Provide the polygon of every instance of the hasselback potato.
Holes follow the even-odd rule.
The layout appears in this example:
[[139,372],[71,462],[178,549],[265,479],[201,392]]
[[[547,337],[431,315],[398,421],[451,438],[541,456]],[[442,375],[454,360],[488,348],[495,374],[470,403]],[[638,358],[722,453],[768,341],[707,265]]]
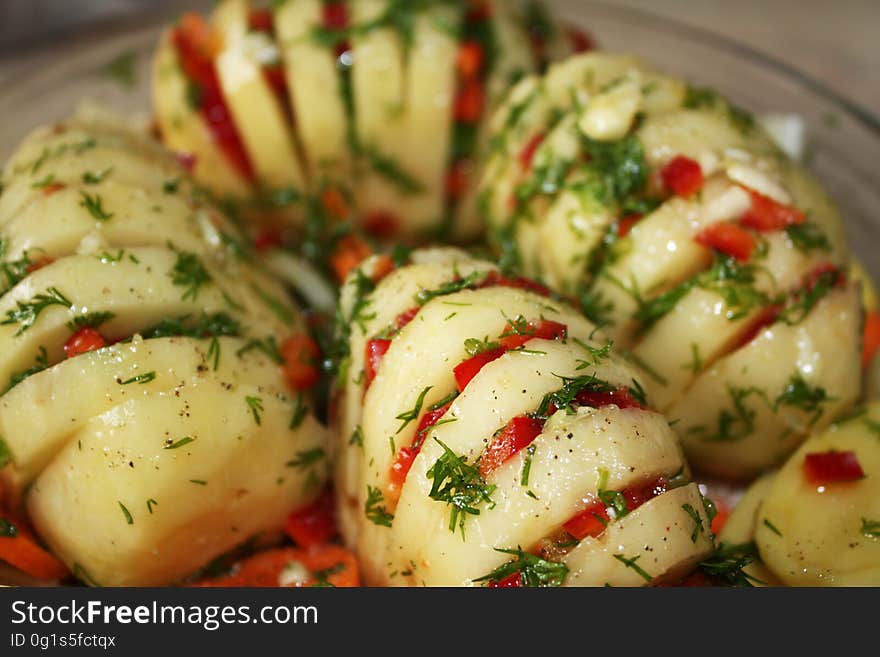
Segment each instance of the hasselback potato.
[[347,197],[343,212],[338,201],[327,205],[332,219],[354,219],[376,237],[413,239],[442,231],[463,238],[474,237],[481,228],[473,211],[472,181],[484,140],[484,119],[513,81],[574,50],[591,47],[588,37],[578,32],[563,33],[538,3],[489,0],[360,0],[342,1],[302,0],[272,3],[270,7],[244,0],[222,0],[208,20],[189,13],[165,33],[154,58],[153,93],[158,128],[166,144],[189,157],[197,179],[221,196],[233,198],[252,214],[300,224],[308,210],[308,198],[321,197],[329,187]]
[[480,208],[504,263],[577,298],[582,308],[647,373],[646,384],[658,409],[672,419],[693,467],[725,477],[746,478],[782,461],[812,430],[820,430],[856,401],[862,384],[859,363],[862,313],[857,286],[847,281],[848,251],[838,210],[808,173],[784,155],[750,115],[712,92],[653,71],[632,56],[587,53],[551,67],[546,76],[521,80],[491,121],[493,149],[480,185]]
[[640,373],[617,356],[588,320],[536,283],[502,275],[496,266],[449,248],[414,252],[406,262],[395,262],[387,256],[374,256],[349,277],[343,291],[338,334],[348,351],[340,371],[335,409],[338,437],[336,485],[344,537],[358,553],[368,582],[389,585],[641,585],[678,581],[713,550],[709,513],[696,484],[692,483],[673,430],[645,397]]
[[156,585],[176,582],[255,535],[278,529],[290,512],[308,503],[320,493],[325,476],[324,430],[310,412],[310,381],[282,357],[309,343],[299,312],[287,299],[286,291],[256,264],[234,225],[200,196],[182,168],[156,144],[111,119],[80,115],[28,135],[5,169],[0,204],[0,391],[0,475],[9,500],[24,506],[37,533],[83,582],[105,585]]

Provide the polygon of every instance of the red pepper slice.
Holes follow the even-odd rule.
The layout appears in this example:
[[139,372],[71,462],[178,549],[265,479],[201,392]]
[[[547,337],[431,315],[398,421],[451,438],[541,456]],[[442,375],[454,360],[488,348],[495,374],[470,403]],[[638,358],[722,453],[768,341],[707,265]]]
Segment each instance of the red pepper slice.
[[257,31],[271,34],[273,31],[273,17],[271,11],[267,9],[250,9],[248,17],[248,25],[251,31]]
[[588,506],[582,511],[571,518],[563,525],[563,529],[578,540],[588,537],[596,537],[600,535],[610,521],[605,505],[601,502],[594,502]]
[[738,340],[737,348],[744,346],[753,340],[766,328],[774,324],[783,307],[779,305],[771,305],[763,308],[753,322],[746,333]]
[[538,148],[544,140],[546,136],[544,133],[538,133],[529,139],[523,147],[518,156],[522,171],[525,172],[530,170],[532,165],[535,154]]
[[328,488],[322,495],[309,505],[288,515],[285,525],[285,531],[292,540],[300,546],[306,548],[328,542],[336,537],[338,533],[335,515],[335,506],[332,491]]
[[463,391],[467,385],[479,372],[486,364],[495,360],[503,356],[506,351],[504,348],[498,348],[485,351],[474,356],[464,361],[454,368],[454,374],[458,387],[459,391]]
[[193,13],[186,13],[181,18],[177,27],[172,34],[172,40],[177,51],[181,66],[186,76],[196,91],[196,100],[202,117],[208,125],[217,144],[230,163],[249,181],[254,180],[254,170],[224,98],[214,64],[214,58],[219,50],[219,37],[200,15]]
[[523,415],[515,417],[496,434],[480,458],[479,467],[481,475],[485,478],[510,458],[533,442],[543,429],[544,420]]
[[512,324],[508,323],[505,333],[499,340],[500,345],[507,350],[517,349],[522,346],[531,339],[536,338],[549,340],[564,339],[567,334],[567,325],[550,320],[540,320],[536,323],[530,321],[524,332],[518,334],[514,332],[515,329]]
[[293,390],[300,391],[311,387],[317,383],[320,377],[319,365],[321,354],[317,343],[308,335],[304,333],[298,333],[286,338],[280,346],[279,351],[284,361],[284,372],[288,383]]
[[502,275],[500,272],[494,271],[489,273],[483,281],[478,287],[485,288],[497,286],[502,287],[507,287],[525,290],[544,296],[550,296],[551,292],[549,288],[532,280],[521,277],[509,277]]
[[373,254],[373,250],[368,243],[355,234],[348,234],[340,238],[336,244],[332,253],[329,258],[330,264],[340,284],[344,282],[351,271],[356,268],[367,258]]
[[64,350],[67,357],[70,358],[105,347],[107,343],[104,337],[99,331],[92,327],[87,326],[79,329],[68,339],[64,346]]
[[[611,519],[602,501],[595,501],[588,505],[585,509],[574,516],[563,525],[564,530],[580,541],[587,536],[596,537],[603,533]],[[627,488],[622,491],[628,511],[632,512],[645,503],[667,491],[668,483],[665,478],[659,477],[644,483]]]
[[382,239],[386,239],[392,237],[398,232],[400,221],[396,215],[387,211],[375,211],[370,213],[364,218],[363,223],[364,230],[372,236]]
[[632,213],[634,214],[627,215],[621,218],[618,222],[617,230],[618,236],[622,238],[627,236],[630,232],[633,226],[641,220],[644,215],[640,213]]
[[863,335],[862,352],[862,367],[865,368],[870,364],[880,347],[880,315],[876,312],[868,312],[865,316]]
[[482,81],[478,80],[472,80],[467,82],[460,88],[455,101],[454,114],[456,121],[467,124],[474,124],[478,122],[482,115],[485,103],[485,91]]
[[826,275],[831,274],[833,279],[833,285],[836,287],[841,287],[845,285],[846,279],[845,273],[836,265],[832,263],[826,262],[818,265],[811,270],[804,279],[803,286],[804,291],[811,292],[815,287]]
[[323,4],[322,9],[322,25],[325,29],[332,30],[344,30],[348,24],[348,12],[345,2],[328,2]]
[[470,4],[471,5],[465,17],[465,21],[468,23],[474,23],[489,20],[492,16],[492,8],[490,4],[487,0],[472,0]]
[[751,198],[751,206],[740,219],[740,223],[761,232],[769,232],[781,230],[790,225],[800,224],[806,222],[806,214],[794,207],[780,203],[771,198],[750,189],[746,188]]
[[462,198],[468,189],[470,177],[472,169],[472,162],[468,159],[459,159],[452,163],[446,176],[445,189],[446,195],[449,199],[456,200]]
[[49,196],[53,194],[66,188],[66,185],[63,183],[52,183],[47,185],[42,188],[42,192],[44,196]]
[[717,250],[736,259],[741,262],[745,262],[749,260],[756,247],[755,238],[747,231],[738,225],[730,223],[715,223],[704,228],[694,237],[695,241],[703,246]]
[[486,584],[486,588],[518,588],[523,587],[521,575],[517,572],[512,574],[497,582],[491,581]]
[[578,394],[576,398],[577,405],[599,408],[611,405],[615,405],[622,409],[634,408],[637,409],[644,409],[641,403],[635,399],[627,388],[620,388],[616,390],[608,392],[584,391]]
[[283,242],[282,234],[280,230],[276,229],[265,229],[256,234],[253,240],[253,245],[256,251],[263,252],[275,247],[281,246]]
[[395,269],[395,264],[391,257],[386,255],[382,255],[377,258],[374,268],[373,274],[371,278],[374,284],[378,284],[382,280]]
[[690,158],[680,155],[675,157],[661,169],[661,178],[665,187],[669,189],[679,196],[684,197],[690,196],[702,188],[704,183],[704,177],[699,163]]
[[594,40],[587,32],[579,28],[571,27],[565,30],[573,53],[577,54],[591,51],[596,49],[596,45]]
[[419,305],[398,315],[394,323],[397,329],[400,330],[409,324],[415,317],[421,309]]
[[466,41],[460,44],[456,61],[458,73],[462,79],[469,80],[478,77],[482,70],[484,62],[484,56],[483,49],[479,42],[475,41]]
[[834,483],[850,482],[862,479],[865,475],[854,451],[832,451],[806,454],[804,462],[804,470],[807,478],[812,484],[822,485]]
[[418,426],[411,446],[401,448],[398,452],[392,465],[389,480],[388,492],[390,499],[396,499],[411,468],[414,461],[420,450],[429,431],[445,414],[451,406],[452,401],[442,406],[426,413],[421,419]]
[[369,388],[376,376],[381,362],[391,345],[391,339],[374,338],[368,341],[366,345],[365,372],[365,390]]

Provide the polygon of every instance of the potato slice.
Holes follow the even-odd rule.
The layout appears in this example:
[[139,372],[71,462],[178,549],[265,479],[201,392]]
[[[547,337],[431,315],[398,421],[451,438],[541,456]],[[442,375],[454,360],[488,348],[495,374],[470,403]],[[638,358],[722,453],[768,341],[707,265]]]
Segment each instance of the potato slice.
[[322,2],[318,0],[300,0],[282,3],[275,10],[275,27],[284,63],[285,75],[299,135],[307,165],[313,176],[320,176],[323,172],[335,179],[346,180],[350,174],[351,156],[347,139],[348,123],[354,119],[347,116],[335,53],[331,49],[312,40],[310,34],[312,29],[321,25]]
[[228,383],[232,392],[240,385],[258,385],[273,393],[283,394],[287,389],[279,368],[261,352],[253,350],[237,355],[247,342],[233,338],[219,338],[215,352],[210,341],[176,337],[145,340],[136,337],[131,343],[114,345],[67,360],[28,378],[0,398],[0,433],[15,466],[14,478],[17,486],[25,485],[44,468],[75,432],[92,418],[125,401],[212,381]]
[[[80,577],[93,586],[156,585],[174,583],[258,532],[281,527],[289,511],[307,503],[319,493],[325,459],[307,468],[288,466],[301,453],[322,448],[322,431],[313,418],[308,418],[298,430],[289,431],[290,404],[254,385],[243,385],[232,392],[218,382],[205,382],[197,386],[125,401],[87,422],[39,475],[28,494],[27,508],[37,530],[52,549]],[[256,417],[246,401],[248,397],[261,399],[262,409]],[[187,437],[193,440],[176,448],[168,447]]]
[[82,185],[84,176],[89,174],[160,193],[170,184],[179,189],[180,193],[189,197],[192,191],[190,182],[181,176],[180,166],[165,153],[160,157],[143,148],[143,140],[126,139],[113,134],[105,135],[91,127],[79,128],[75,124],[61,123],[57,128],[63,132],[49,136],[39,135],[29,136],[16,153],[18,164],[10,163],[7,167],[8,172],[3,181],[3,193],[0,197],[0,223],[4,223],[32,201],[46,195],[55,184],[70,186]]
[[[859,369],[859,327],[861,314],[857,291],[851,287],[830,294],[816,305],[806,319],[795,325],[776,323],[765,329],[751,342],[718,362],[697,378],[693,386],[667,413],[671,418],[683,418],[676,427],[690,462],[699,469],[731,478],[748,478],[775,464],[801,442],[809,431],[820,430],[854,403],[860,392],[859,379],[852,374]],[[806,393],[800,404],[808,404],[819,388],[825,393],[814,411],[796,405],[798,398],[789,393],[790,403],[781,403],[794,377],[803,382],[798,388]]]
[[[99,186],[81,185],[66,188],[35,199],[2,226],[2,234],[7,240],[7,258],[15,259],[28,252],[32,260],[47,259],[53,260],[75,252],[81,248],[100,253],[103,247],[166,246],[171,235],[176,248],[203,254],[210,246],[205,240],[195,213],[180,197],[145,190],[108,180]],[[112,216],[110,221],[99,221],[82,205],[86,196],[99,202],[103,211]]]
[[[528,486],[522,486],[521,475],[526,454],[522,450],[491,475],[488,482],[497,486],[491,497],[495,504],[493,508],[484,505],[479,515],[467,518],[465,533],[449,531],[449,506],[429,498],[432,481],[424,473],[443,451],[436,443],[422,447],[426,458],[419,458],[407,480],[405,495],[395,515],[392,554],[399,555],[401,565],[411,561],[419,564],[408,581],[427,586],[465,586],[504,563],[510,557],[491,548],[526,548],[552,534],[582,509],[587,501],[596,500],[601,469],[608,473],[607,489],[616,491],[661,475],[669,477],[685,467],[673,433],[662,416],[648,412],[611,406],[599,409],[581,408],[571,417],[562,411],[553,417],[533,443]],[[441,440],[457,453],[481,452],[493,430],[483,433],[487,404],[486,396],[471,394],[470,387],[446,417],[458,417],[460,421],[436,427],[429,439]],[[510,378],[509,370],[495,366],[490,376],[495,385]],[[527,401],[536,404],[541,398],[530,391]],[[522,395],[512,395],[517,402]]]
[[152,92],[157,121],[165,144],[175,151],[196,156],[193,172],[196,178],[221,196],[236,199],[248,198],[253,192],[252,186],[232,165],[215,142],[213,135],[201,116],[190,107],[187,92],[187,81],[181,69],[171,38],[169,30],[162,37],[154,58],[152,74]]
[[[187,316],[194,322],[201,313],[227,313],[240,319],[245,331],[252,328],[255,335],[285,336],[288,330],[285,323],[251,289],[246,292],[238,285],[224,281],[208,262],[201,262],[213,279],[204,283],[193,293],[188,285],[176,285],[171,274],[180,257],[170,249],[144,248],[127,250],[119,260],[102,260],[94,256],[70,256],[48,265],[28,276],[0,300],[0,315],[11,323],[0,325],[0,381],[8,381],[12,375],[31,366],[41,347],[46,348],[49,364],[63,359],[62,346],[72,332],[65,324],[77,316],[97,312],[111,312],[115,316],[101,326],[106,335],[128,337],[165,319]],[[54,296],[56,303],[43,308],[32,325],[19,333],[25,324],[14,319],[20,303],[27,307],[38,302],[39,295]],[[295,312],[276,300],[288,314],[291,322],[295,321]]]
[[[267,35],[248,31],[248,0],[224,0],[215,8],[212,18],[223,40],[223,47],[216,59],[215,66],[224,97],[260,183],[272,189],[293,188],[301,192],[305,187],[306,177],[296,153],[291,125],[281,102],[272,89],[263,73],[264,63],[258,59],[264,52],[278,48]],[[280,59],[280,53],[275,51],[275,57]]]
[[[570,571],[565,583],[570,586],[643,586],[674,582],[687,574],[701,561],[712,553],[714,545],[708,529],[709,525],[697,484],[690,484],[663,494],[647,502],[617,522],[610,524],[604,533],[597,538],[586,538],[564,560]],[[684,509],[686,504],[699,515],[699,523]]]
[[[789,459],[769,486],[756,518],[755,539],[764,563],[786,586],[880,586],[880,540],[877,536],[877,522],[880,518],[880,445],[875,428],[880,420],[880,404],[868,404],[865,414],[835,426],[805,442]],[[821,484],[810,483],[804,472],[805,455],[830,451],[853,451],[866,476],[858,481]]]
[[424,187],[421,193],[401,195],[396,212],[407,219],[407,230],[418,235],[438,226],[444,214],[446,198],[446,175],[451,145],[453,104],[456,85],[456,61],[459,43],[449,34],[459,28],[460,14],[455,9],[440,6],[426,9],[415,16],[413,43],[409,51],[404,80],[403,108],[406,125],[403,146],[398,155],[398,165]]

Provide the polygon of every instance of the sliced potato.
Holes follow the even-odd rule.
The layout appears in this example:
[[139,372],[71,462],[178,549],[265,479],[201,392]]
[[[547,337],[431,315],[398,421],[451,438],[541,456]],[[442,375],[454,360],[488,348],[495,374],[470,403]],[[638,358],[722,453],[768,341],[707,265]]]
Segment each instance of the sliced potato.
[[[207,341],[176,337],[147,340],[136,339],[127,344],[118,344],[63,361],[26,379],[0,398],[0,433],[12,459],[16,485],[25,485],[46,466],[73,434],[92,418],[125,401],[211,381],[229,382],[231,392],[241,385],[258,385],[272,393],[283,394],[286,390],[279,368],[260,351],[237,354],[247,344],[244,340],[220,337],[215,348]],[[90,395],[83,395],[82,390],[90,390]]]
[[[880,519],[880,477],[880,445],[875,427],[880,419],[880,405],[869,404],[865,413],[809,439],[793,454],[770,484],[756,517],[755,539],[764,563],[783,584],[792,586],[880,586],[880,541],[877,524]],[[806,475],[804,463],[807,455],[829,451],[853,452],[866,477],[855,481],[830,483],[812,483]]]
[[242,199],[250,197],[253,192],[252,186],[232,165],[217,145],[208,127],[200,115],[191,108],[188,101],[187,82],[182,71],[170,35],[167,30],[161,40],[154,58],[152,77],[152,94],[158,125],[164,141],[170,149],[196,157],[193,172],[196,178],[221,196]]
[[720,360],[697,378],[693,386],[668,412],[671,418],[682,418],[676,428],[691,462],[696,468],[731,478],[746,478],[776,464],[798,445],[809,431],[820,430],[855,402],[860,392],[859,379],[852,374],[859,371],[858,333],[861,314],[856,289],[850,288],[834,292],[818,303],[805,320],[792,326],[778,322],[765,329],[743,348]]
[[258,32],[250,32],[248,26],[248,0],[222,0],[215,9],[212,18],[223,41],[223,47],[216,59],[215,66],[224,96],[259,182],[271,189],[295,188],[298,192],[305,188],[306,177],[295,151],[293,133],[282,103],[269,84],[262,69],[270,61],[260,61],[260,57],[280,60],[280,53],[270,37]]
[[[217,381],[126,401],[87,421],[40,474],[29,491],[27,507],[36,528],[55,553],[87,584],[109,586],[147,586],[174,582],[190,574],[212,558],[227,551],[259,532],[281,527],[290,510],[306,504],[318,494],[325,464],[322,459],[311,468],[288,467],[299,453],[322,448],[322,432],[312,418],[295,431],[288,430],[290,404],[254,385],[242,385],[233,392]],[[246,402],[248,398],[261,400],[262,411],[257,419]],[[193,439],[175,448],[185,438]]]

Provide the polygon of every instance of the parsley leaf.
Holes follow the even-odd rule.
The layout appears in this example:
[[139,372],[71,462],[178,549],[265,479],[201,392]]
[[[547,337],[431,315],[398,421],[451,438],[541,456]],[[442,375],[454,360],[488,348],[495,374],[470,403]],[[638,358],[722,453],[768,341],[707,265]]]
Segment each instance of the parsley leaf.
[[68,299],[55,287],[48,287],[44,293],[37,294],[28,302],[16,301],[16,308],[6,312],[6,318],[0,324],[1,325],[20,324],[19,328],[15,335],[20,335],[32,326],[42,311],[51,306],[56,305],[72,309],[74,304]]
[[498,583],[517,573],[521,583],[526,587],[558,587],[562,585],[569,571],[567,565],[563,563],[550,561],[519,549],[505,549],[495,548],[496,552],[512,555],[516,558],[507,562],[486,575],[472,580],[476,582],[485,582]]
[[196,300],[202,286],[211,281],[211,277],[196,254],[175,249],[177,259],[169,274],[174,285],[186,288],[181,300]]
[[425,474],[433,482],[429,497],[434,500],[444,502],[451,507],[449,529],[454,533],[457,525],[464,539],[465,531],[465,521],[468,515],[480,515],[479,505],[485,503],[494,508],[495,504],[491,496],[497,486],[487,483],[476,466],[467,463],[467,459],[456,454],[444,443],[435,437],[434,440],[443,448],[444,452]]
[[111,219],[115,214],[109,213],[103,208],[103,198],[98,194],[92,195],[80,190],[81,201],[80,206],[86,209],[93,218],[102,222]]
[[365,504],[365,516],[375,524],[391,528],[394,515],[388,512],[383,504],[384,497],[380,489],[367,485],[367,491],[368,495]]
[[431,385],[422,390],[417,399],[413,408],[396,416],[396,419],[401,420],[402,422],[395,435],[401,433],[406,426],[417,419],[421,411],[426,394],[431,390]]

